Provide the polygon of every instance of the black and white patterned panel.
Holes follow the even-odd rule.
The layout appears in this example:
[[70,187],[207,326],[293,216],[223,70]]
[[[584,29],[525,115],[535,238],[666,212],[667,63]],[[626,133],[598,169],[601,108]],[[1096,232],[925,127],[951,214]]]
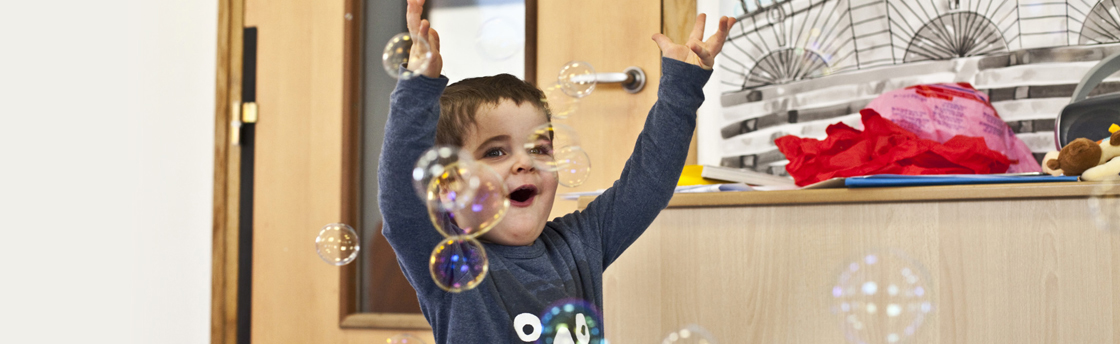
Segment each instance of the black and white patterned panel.
[[[881,93],[923,83],[966,82],[987,93],[998,113],[1039,158],[1054,147],[1052,123],[1084,74],[1103,57],[1120,51],[1120,16],[1117,12],[1120,0],[1096,1],[1067,1],[1021,0],[1016,2],[983,0],[908,1],[904,0],[827,0],[759,1],[743,0],[744,9],[721,56],[719,76],[723,87],[719,153],[721,165],[783,175],[786,161],[772,141],[788,134],[823,139],[827,125],[840,121],[859,128],[858,111]],[[1120,79],[1109,79],[1092,94],[1120,92]]]

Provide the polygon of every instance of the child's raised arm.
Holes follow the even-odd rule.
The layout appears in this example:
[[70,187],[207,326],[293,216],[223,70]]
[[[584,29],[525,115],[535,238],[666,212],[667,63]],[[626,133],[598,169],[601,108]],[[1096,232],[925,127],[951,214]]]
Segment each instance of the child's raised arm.
[[[447,78],[440,76],[441,64],[438,35],[426,20],[420,20],[424,0],[409,0],[407,16],[409,30],[411,35],[428,39],[432,47],[432,60],[428,65],[428,70],[413,78],[399,81],[390,99],[390,109],[379,162],[378,177],[379,188],[378,201],[384,223],[383,234],[393,248],[406,275],[419,294],[433,293],[439,290],[428,276],[428,261],[431,251],[442,239],[429,220],[426,205],[416,195],[411,183],[412,170],[416,161],[424,151],[433,146],[440,111],[439,99],[448,82]],[[409,64],[416,61],[415,48]],[[417,66],[408,66],[415,70]]]
[[727,17],[720,18],[719,30],[706,41],[702,41],[705,15],[700,13],[693,31],[685,45],[677,44],[664,35],[656,34],[652,37],[663,52],[662,69],[658,99],[651,110],[640,135],[618,181],[582,211],[557,219],[561,223],[568,222],[571,228],[584,228],[588,237],[601,240],[604,269],[637,239],[667,205],[672,196],[684,164],[692,134],[696,124],[696,112],[704,100],[703,88],[711,74],[714,58],[722,48],[734,19]]

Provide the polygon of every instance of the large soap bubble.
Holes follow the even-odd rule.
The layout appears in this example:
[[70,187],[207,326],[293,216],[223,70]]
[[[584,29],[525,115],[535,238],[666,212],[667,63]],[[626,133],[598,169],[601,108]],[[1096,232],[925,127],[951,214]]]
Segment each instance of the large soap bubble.
[[448,292],[457,293],[469,290],[474,288],[483,281],[488,271],[488,262],[485,250],[477,240],[464,237],[450,237],[439,243],[432,253],[430,259],[430,274],[438,287]]
[[316,250],[321,259],[332,265],[341,266],[352,262],[357,256],[359,249],[360,251],[359,239],[356,232],[351,226],[341,223],[334,223],[323,226],[315,240]]
[[914,336],[927,316],[933,309],[932,284],[924,267],[919,263],[893,251],[877,252],[866,254],[846,264],[831,291],[831,311],[838,316],[847,339],[854,343],[878,344],[883,343],[898,343]]
[[[484,164],[476,163],[465,165],[461,162],[451,166],[444,175],[434,179],[426,193],[429,215],[434,226],[445,237],[461,236],[476,237],[485,233],[503,219],[510,206],[507,187],[500,175]],[[455,199],[454,193],[466,194],[465,198]]]
[[476,37],[476,47],[481,55],[495,61],[501,61],[506,60],[514,56],[524,48],[524,39],[523,30],[510,19],[505,17],[494,17],[484,22],[479,28]]
[[[429,63],[432,57],[432,52],[430,44],[425,40],[418,36],[413,36],[408,33],[400,33],[391,38],[386,45],[382,57],[384,67],[389,76],[399,79],[408,79],[424,73],[428,69]],[[403,70],[401,66],[405,67]]]
[[558,82],[564,92],[572,97],[581,98],[590,94],[594,89],[596,85],[596,72],[590,64],[582,61],[572,61],[563,66],[560,71],[558,77]]
[[467,153],[463,152],[457,147],[439,145],[424,152],[417,161],[412,174],[413,185],[419,197],[427,202],[437,202],[442,209],[457,209],[470,205],[474,193],[482,181],[474,175],[472,168],[475,164],[473,159]]

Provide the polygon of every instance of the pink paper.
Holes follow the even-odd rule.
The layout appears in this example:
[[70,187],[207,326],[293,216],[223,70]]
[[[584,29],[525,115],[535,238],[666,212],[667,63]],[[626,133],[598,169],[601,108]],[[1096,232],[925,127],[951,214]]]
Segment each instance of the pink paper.
[[1037,172],[1042,170],[1028,147],[1021,141],[998,115],[985,94],[977,91],[965,82],[957,84],[937,84],[912,86],[904,89],[888,92],[873,100],[867,107],[874,110],[887,119],[923,138],[943,143],[955,136],[960,135],[983,138],[990,149],[1004,154],[1012,161],[1008,173]]

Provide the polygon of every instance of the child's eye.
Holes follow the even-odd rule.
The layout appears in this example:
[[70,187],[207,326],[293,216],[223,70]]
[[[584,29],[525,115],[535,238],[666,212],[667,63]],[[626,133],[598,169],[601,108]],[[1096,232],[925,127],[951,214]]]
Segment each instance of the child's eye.
[[482,157],[485,158],[494,158],[506,155],[506,153],[499,148],[492,148],[490,149],[489,149],[484,153]]
[[547,155],[551,156],[552,154],[551,148],[545,145],[537,145],[528,149],[528,153],[535,155]]

